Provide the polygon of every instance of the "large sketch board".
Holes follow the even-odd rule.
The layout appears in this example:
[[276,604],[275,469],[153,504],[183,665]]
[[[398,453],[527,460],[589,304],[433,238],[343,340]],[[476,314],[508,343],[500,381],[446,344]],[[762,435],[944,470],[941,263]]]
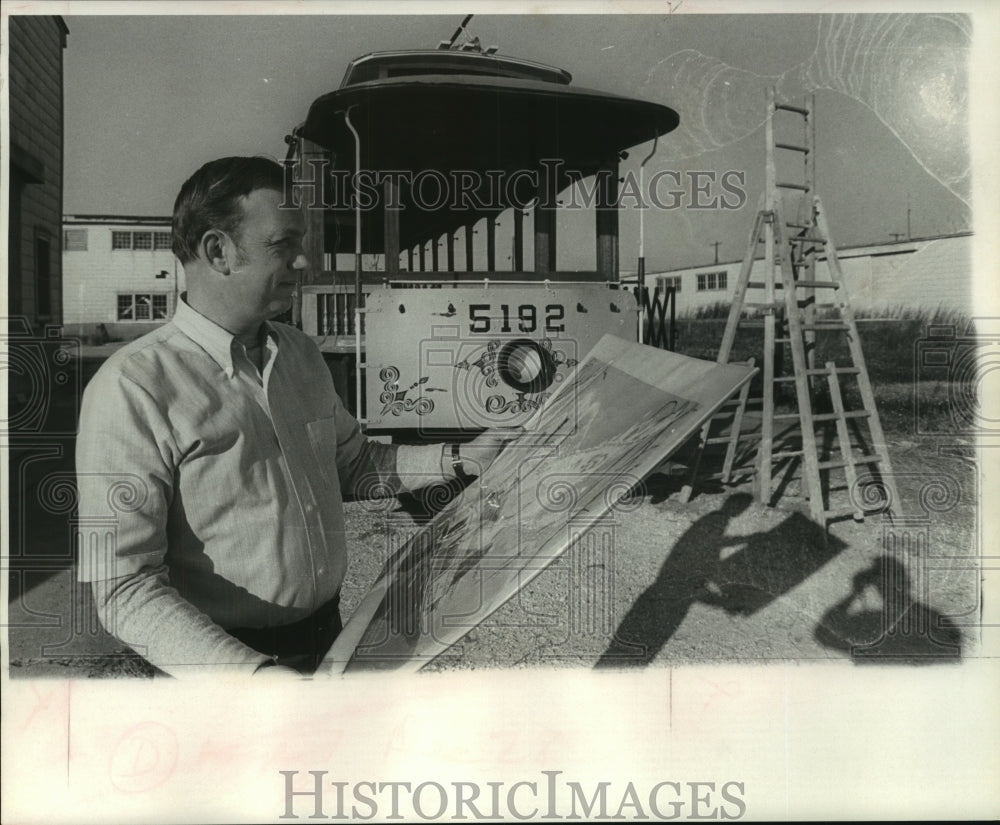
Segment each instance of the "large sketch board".
[[416,670],[460,640],[566,550],[573,538],[592,525],[655,466],[680,446],[755,372],[752,368],[708,362],[628,342],[607,334],[487,471],[396,553],[346,626],[321,667],[335,673],[362,670]]

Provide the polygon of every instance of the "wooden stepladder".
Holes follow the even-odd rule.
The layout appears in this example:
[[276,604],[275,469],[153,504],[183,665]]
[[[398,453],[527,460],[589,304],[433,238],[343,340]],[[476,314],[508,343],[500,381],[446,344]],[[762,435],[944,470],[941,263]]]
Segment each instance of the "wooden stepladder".
[[[728,480],[736,443],[747,435],[741,432],[747,400],[761,403],[761,421],[755,470],[757,496],[762,503],[771,504],[776,469],[790,460],[801,461],[803,486],[813,520],[824,527],[830,519],[848,516],[861,521],[865,513],[898,511],[899,499],[883,432],[843,274],[820,199],[814,190],[815,139],[812,107],[779,102],[772,87],[767,94],[766,143],[766,187],[743,260],[717,361],[728,364],[738,329],[745,327],[763,328],[762,393],[760,399],[748,399],[746,392],[739,398],[730,433],[725,439],[711,437],[708,423],[703,430],[694,466],[696,472],[703,447],[726,439],[729,443],[722,481]],[[816,365],[817,343],[827,335],[845,335],[849,362],[842,365],[829,358],[820,366]],[[776,138],[777,115],[802,118],[805,138],[795,143]],[[803,163],[802,180],[794,182],[778,178],[777,152],[801,156]],[[795,384],[794,411],[776,411],[777,385]],[[832,505],[833,471],[844,472],[846,506]],[[761,243],[764,247],[762,280],[750,280]],[[786,443],[790,432],[801,446],[793,449],[776,443],[777,428]],[[693,478],[680,495],[687,501],[693,484]],[[860,408],[848,409],[844,400],[859,400]],[[817,263],[825,259],[826,277],[821,278]],[[784,374],[788,350],[791,355],[791,374]],[[821,424],[826,435],[822,447],[816,430]],[[869,468],[864,478],[859,478],[858,468]],[[790,164],[782,163],[779,170],[787,174]]]

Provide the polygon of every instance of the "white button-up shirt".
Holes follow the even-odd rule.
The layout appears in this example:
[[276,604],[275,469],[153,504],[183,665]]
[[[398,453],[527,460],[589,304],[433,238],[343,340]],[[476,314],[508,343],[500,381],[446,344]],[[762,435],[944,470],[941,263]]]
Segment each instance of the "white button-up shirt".
[[263,658],[224,632],[223,628],[278,626],[302,619],[336,595],[344,578],[347,560],[342,493],[382,482],[397,490],[441,479],[439,447],[395,448],[368,441],[338,397],[321,353],[307,336],[284,324],[266,323],[262,375],[233,336],[180,301],[173,321],[116,352],[100,369],[84,391],[76,456],[80,502],[80,579],[95,583],[96,604],[107,629],[167,672],[185,665],[257,664]]

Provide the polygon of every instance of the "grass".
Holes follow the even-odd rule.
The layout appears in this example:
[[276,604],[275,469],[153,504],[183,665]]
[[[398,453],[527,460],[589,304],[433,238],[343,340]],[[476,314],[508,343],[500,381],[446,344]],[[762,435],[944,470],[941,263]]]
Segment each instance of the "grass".
[[[975,367],[961,371],[945,366],[929,367],[921,363],[922,352],[929,347],[939,351],[953,350],[972,335],[972,322],[969,316],[953,311],[893,307],[876,312],[857,311],[856,316],[861,345],[884,427],[897,434],[959,433],[968,431],[978,414],[974,408]],[[717,356],[728,316],[728,304],[716,303],[677,319],[677,352],[713,361]],[[818,332],[815,360],[818,366],[834,360],[838,365],[850,364],[850,355],[846,335]],[[763,331],[758,328],[742,328],[737,333],[729,360],[742,361],[754,356],[759,367],[762,359]],[[861,406],[855,382],[844,376],[841,386],[848,409]],[[779,404],[792,405],[795,391],[789,386],[778,397]],[[787,374],[791,368],[791,356],[786,347],[778,347],[784,351],[784,363],[777,366]],[[946,330],[952,330],[956,340],[939,337]],[[760,394],[760,377],[750,392]],[[938,335],[938,342],[928,341],[930,332]]]

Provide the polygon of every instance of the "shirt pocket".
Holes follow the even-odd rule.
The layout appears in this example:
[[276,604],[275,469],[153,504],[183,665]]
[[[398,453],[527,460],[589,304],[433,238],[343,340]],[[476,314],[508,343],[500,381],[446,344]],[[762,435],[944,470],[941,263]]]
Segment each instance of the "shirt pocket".
[[324,418],[306,422],[305,426],[311,451],[320,473],[327,486],[333,490],[339,491],[339,481],[336,464],[336,456],[337,434],[334,416]]

